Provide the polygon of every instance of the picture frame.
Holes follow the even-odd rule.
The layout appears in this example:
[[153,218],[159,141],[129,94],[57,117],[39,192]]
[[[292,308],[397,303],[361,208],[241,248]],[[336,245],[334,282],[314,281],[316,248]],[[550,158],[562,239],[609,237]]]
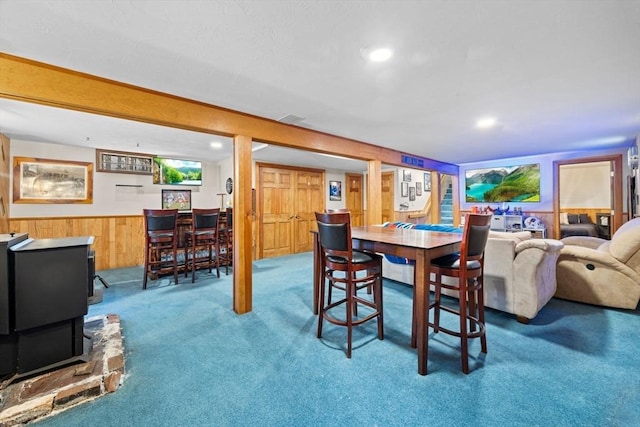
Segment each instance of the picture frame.
[[416,189],[414,186],[410,186],[408,190],[409,190],[409,201],[415,201],[416,199]]
[[412,175],[411,170],[407,169],[403,169],[403,181],[406,182],[411,182],[412,180]]
[[415,186],[416,188],[416,196],[422,196],[422,183],[420,182],[416,182]]
[[425,172],[423,175],[424,187],[424,191],[431,191],[431,173],[429,172]]
[[332,201],[341,201],[342,199],[342,187],[341,189],[342,181],[332,180],[330,181],[329,182],[329,200]]
[[408,197],[409,195],[408,183],[406,182],[401,182],[401,197]]
[[87,162],[21,157],[14,157],[13,164],[13,203],[38,204],[93,204],[93,163]]

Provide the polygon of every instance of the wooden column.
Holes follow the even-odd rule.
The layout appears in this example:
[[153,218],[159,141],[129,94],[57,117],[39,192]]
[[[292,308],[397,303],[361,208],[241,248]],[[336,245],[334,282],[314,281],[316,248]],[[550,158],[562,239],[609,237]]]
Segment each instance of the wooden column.
[[382,224],[382,202],[381,198],[382,188],[382,183],[381,160],[370,160],[368,163],[367,190],[367,206],[366,210],[367,214],[366,225]]
[[234,140],[233,161],[234,165],[233,212],[234,212],[233,227],[234,244],[233,257],[233,308],[236,313],[241,314],[252,311],[252,216],[251,212],[252,162],[252,138],[247,136],[235,135]]

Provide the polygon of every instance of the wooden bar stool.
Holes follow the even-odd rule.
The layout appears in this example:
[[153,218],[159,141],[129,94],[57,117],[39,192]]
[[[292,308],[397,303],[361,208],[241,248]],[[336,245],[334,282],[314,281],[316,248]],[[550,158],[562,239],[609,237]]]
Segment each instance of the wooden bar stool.
[[174,276],[174,283],[178,285],[177,244],[178,240],[177,223],[178,209],[166,209],[162,210],[152,209],[144,209],[143,212],[145,228],[145,248],[143,289],[147,289],[147,280],[149,275],[157,277],[163,274],[172,273]]
[[195,273],[199,265],[208,267],[210,274],[215,266],[218,278],[220,277],[219,242],[219,224],[220,208],[214,208],[212,209],[192,209],[192,230],[185,230],[185,278],[187,275],[190,267],[192,279],[192,284],[195,280]]
[[[461,346],[461,360],[462,370],[465,374],[469,374],[468,355],[468,339],[473,338],[481,338],[481,352],[487,353],[483,288],[484,252],[490,229],[491,215],[467,214],[465,218],[465,223],[460,253],[442,257],[431,260],[430,273],[435,274],[435,279],[429,283],[434,287],[435,301],[428,307],[434,311],[434,320],[428,324],[433,328],[435,333],[443,332],[460,338]],[[440,318],[441,310],[458,316],[459,325],[457,330],[446,328],[440,324]],[[458,307],[453,307],[442,304],[442,289],[446,289],[456,292],[458,297]],[[458,279],[455,284],[442,283],[442,276],[452,277]],[[414,315],[414,330],[416,320]]]
[[[323,213],[315,212],[318,227],[322,278],[320,283],[319,296],[318,325],[317,337],[321,339],[323,323],[325,319],[331,323],[347,327],[347,357],[351,359],[352,345],[352,330],[354,326],[359,325],[376,318],[378,323],[378,339],[383,340],[382,262],[382,258],[378,254],[352,250],[350,213]],[[325,291],[327,281],[330,289],[334,288],[343,290],[345,297],[333,302],[329,300],[325,306]],[[373,300],[356,295],[357,290],[371,286],[373,290]],[[358,316],[356,308],[359,305],[367,309],[368,315]],[[345,306],[346,316],[337,316],[337,308]]]
[[232,266],[233,260],[233,208],[229,207],[225,209],[225,220],[224,227],[220,226],[219,232],[220,260],[220,265],[225,265],[225,274],[228,275],[229,266]]

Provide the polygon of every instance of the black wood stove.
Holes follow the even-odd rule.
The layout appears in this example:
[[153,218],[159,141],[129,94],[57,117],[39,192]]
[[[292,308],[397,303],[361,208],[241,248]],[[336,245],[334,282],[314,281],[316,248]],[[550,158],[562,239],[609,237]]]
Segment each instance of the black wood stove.
[[27,376],[83,360],[90,350],[91,342],[84,335],[84,317],[88,311],[88,283],[90,246],[93,242],[93,236],[46,239],[30,239],[26,233],[18,234],[0,234],[0,378]]

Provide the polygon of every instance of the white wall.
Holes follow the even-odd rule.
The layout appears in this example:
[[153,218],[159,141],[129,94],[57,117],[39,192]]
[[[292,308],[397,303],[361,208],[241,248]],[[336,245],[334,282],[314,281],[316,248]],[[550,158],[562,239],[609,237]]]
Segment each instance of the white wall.
[[[395,185],[394,194],[394,210],[401,211],[422,211],[431,197],[431,191],[424,188],[424,175],[426,174],[430,175],[430,172],[426,171],[402,167],[397,167],[395,171],[394,181]],[[422,186],[422,194],[416,196],[414,201],[410,201],[409,196],[402,196],[402,187],[404,181],[410,189],[412,187],[415,189],[417,182]],[[408,208],[401,208],[401,204],[408,205]],[[405,181],[405,176],[410,177],[410,181]]]
[[[504,166],[514,166],[525,164],[539,163],[541,180],[540,195],[541,199],[539,203],[508,203],[511,209],[518,207],[522,208],[523,212],[532,211],[553,211],[553,162],[555,161],[621,154],[623,155],[623,175],[620,179],[626,184],[626,176],[630,174],[626,161],[626,156],[627,148],[619,149],[560,153],[495,160],[483,162],[460,164],[459,181],[460,206],[461,210],[469,210],[474,206],[478,206],[478,203],[467,203],[465,200],[465,174],[467,169],[477,169]],[[623,196],[626,201],[626,189],[625,187]],[[497,204],[487,204],[493,207],[497,207]],[[480,204],[483,208],[486,204]]]
[[[151,175],[121,174],[95,171],[95,149],[74,147],[56,144],[17,140],[11,140],[11,160],[13,165],[13,157],[30,157],[56,160],[89,162],[94,163],[93,184],[93,204],[24,204],[10,202],[10,218],[45,217],[124,215],[141,215],[144,208],[161,209],[161,188],[178,188],[178,186],[153,185]],[[220,197],[216,194],[224,190],[224,182],[220,181],[220,165],[211,163],[203,163],[203,186],[186,186],[182,188],[192,189],[192,208],[211,208],[220,207]],[[119,187],[118,185],[136,185],[141,187]],[[11,190],[13,187],[13,176],[11,176]]]

